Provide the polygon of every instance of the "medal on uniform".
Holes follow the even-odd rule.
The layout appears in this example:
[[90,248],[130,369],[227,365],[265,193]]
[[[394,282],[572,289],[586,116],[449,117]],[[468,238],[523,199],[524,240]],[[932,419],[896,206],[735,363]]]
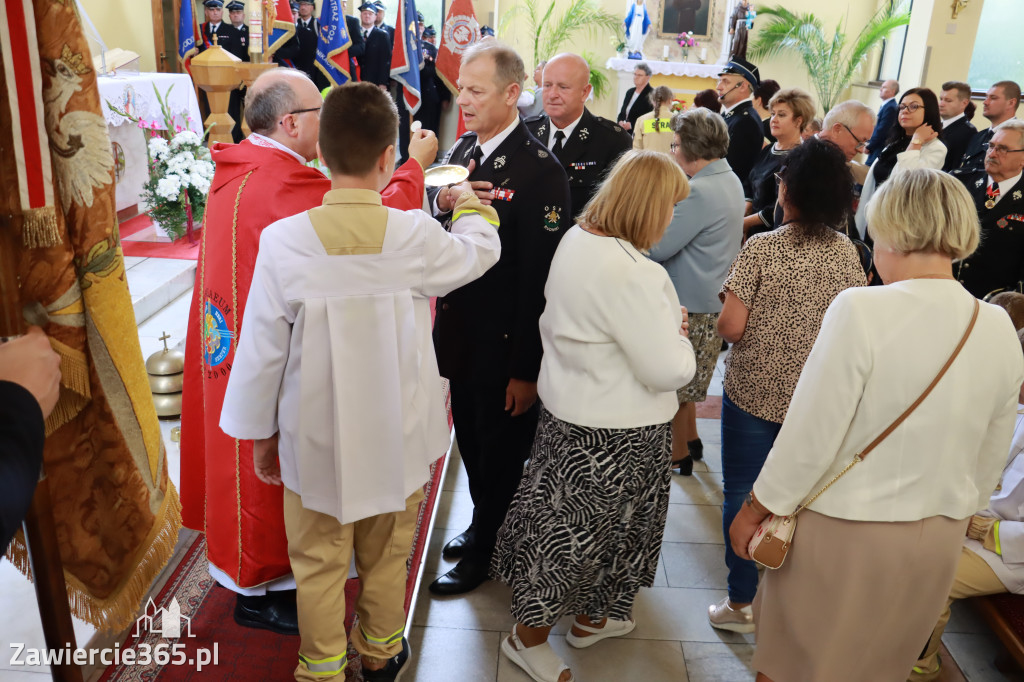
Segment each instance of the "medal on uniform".
[[596,166],[598,162],[594,161],[583,161],[579,162],[574,162],[569,165],[569,169],[578,171],[583,170],[590,166]]
[[492,195],[493,199],[507,201],[511,201],[514,195],[515,190],[503,188],[497,188],[492,191]]
[[1006,218],[1000,218],[996,223],[999,228],[1006,228],[1008,224],[1008,222]]
[[1000,191],[997,184],[993,182],[986,190],[987,199],[984,206],[988,209],[992,209],[996,204],[996,200],[1000,195]]

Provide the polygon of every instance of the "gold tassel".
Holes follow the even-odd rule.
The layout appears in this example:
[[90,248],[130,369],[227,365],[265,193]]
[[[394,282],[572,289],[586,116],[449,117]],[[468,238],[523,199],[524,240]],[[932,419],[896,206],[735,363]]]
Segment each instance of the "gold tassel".
[[58,402],[51,413],[44,422],[46,436],[50,435],[75,418],[89,403],[91,399],[61,385]]
[[28,248],[47,248],[60,245],[62,241],[57,222],[55,206],[45,206],[40,208],[30,209],[24,212],[23,217],[24,222],[23,231],[23,243]]
[[[79,581],[65,572],[65,578],[71,614],[106,632],[123,630],[131,625],[141,612],[143,599],[154,581],[164,569],[173,554],[181,527],[181,508],[176,489],[169,483],[160,512],[154,519],[154,526],[142,547],[145,552],[125,581],[114,591],[115,597],[107,599],[98,599],[90,594]],[[8,549],[6,556],[21,573],[32,580],[27,550],[22,533],[20,529]]]
[[91,398],[91,386],[89,365],[86,354],[50,337],[49,339],[52,347],[61,357],[61,384],[68,389],[86,398]]

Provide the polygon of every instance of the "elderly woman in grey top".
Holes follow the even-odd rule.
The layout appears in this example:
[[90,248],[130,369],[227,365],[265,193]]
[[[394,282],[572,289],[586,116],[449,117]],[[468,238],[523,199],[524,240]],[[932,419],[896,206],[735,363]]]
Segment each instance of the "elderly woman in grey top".
[[721,346],[721,339],[716,330],[717,319],[722,307],[718,293],[741,246],[744,200],[743,187],[725,158],[729,143],[728,127],[720,116],[706,109],[695,108],[676,115],[671,122],[674,138],[671,151],[677,163],[690,179],[690,196],[675,206],[673,218],[660,242],[651,249],[650,257],[664,266],[675,286],[680,302],[689,312],[690,338],[697,359],[697,370],[692,381],[676,393],[681,406],[672,422],[673,467],[678,467],[683,475],[692,475],[693,461],[703,458],[702,445],[696,430],[696,403],[704,401]]

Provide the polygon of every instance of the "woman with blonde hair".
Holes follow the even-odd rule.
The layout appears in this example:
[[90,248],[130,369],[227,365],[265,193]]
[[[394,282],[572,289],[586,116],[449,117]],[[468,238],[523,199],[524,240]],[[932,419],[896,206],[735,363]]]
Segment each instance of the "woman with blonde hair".
[[743,224],[745,237],[773,229],[778,190],[777,172],[785,162],[786,155],[803,141],[802,131],[814,118],[815,104],[810,95],[803,90],[792,88],[777,91],[766,104],[770,113],[769,124],[773,142],[762,149],[748,176],[745,219]]
[[654,108],[651,112],[642,115],[638,118],[634,127],[633,142],[633,148],[659,151],[669,155],[674,136],[670,123],[672,116],[671,108],[673,97],[673,91],[666,86],[659,86],[651,92],[650,100]]
[[688,196],[687,178],[671,158],[658,152],[629,150],[616,162],[602,186],[558,245],[545,288],[547,304],[539,323],[544,353],[537,386],[542,405],[532,456],[499,535],[490,573],[512,587],[512,613],[518,622],[501,646],[503,653],[538,682],[569,682],[573,674],[546,641],[551,628],[564,614],[576,616],[567,642],[578,649],[633,630],[632,607],[639,588],[653,585],[667,515],[670,480],[670,421],[676,411],[675,390],[689,382],[695,371],[695,357],[687,335],[686,313],[665,270],[643,254],[662,237],[676,203]]
[[960,181],[936,169],[915,169],[893,175],[876,193],[866,211],[875,246],[875,264],[885,286],[847,289],[830,304],[790,403],[788,414],[749,496],[730,526],[732,551],[744,559],[756,527],[767,514],[790,515],[845,469],[849,469],[802,510],[792,547],[781,568],[765,572],[754,607],[758,636],[753,662],[760,682],[798,680],[905,681],[946,604],[971,516],[986,507],[1002,472],[1013,433],[1024,362],[1012,323],[999,307],[977,301],[952,276],[952,262],[969,256],[979,244],[979,225],[974,203]]

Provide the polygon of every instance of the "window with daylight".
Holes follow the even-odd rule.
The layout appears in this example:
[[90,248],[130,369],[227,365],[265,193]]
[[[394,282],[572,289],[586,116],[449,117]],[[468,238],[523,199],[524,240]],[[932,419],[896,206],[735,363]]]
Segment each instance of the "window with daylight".
[[1007,33],[1007,26],[1019,25],[1024,16],[1024,4],[1017,0],[986,0],[981,8],[981,17],[969,70],[968,81],[973,89],[983,91],[988,89],[992,83],[1002,80],[1011,80],[1024,84],[1024,42]]

